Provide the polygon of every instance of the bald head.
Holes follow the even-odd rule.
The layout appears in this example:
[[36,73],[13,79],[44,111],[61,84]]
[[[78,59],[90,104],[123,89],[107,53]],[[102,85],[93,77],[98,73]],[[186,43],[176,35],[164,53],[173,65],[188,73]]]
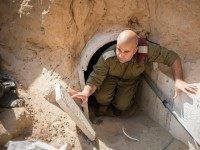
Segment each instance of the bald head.
[[122,32],[121,32],[118,37],[117,40],[116,53],[118,60],[122,63],[123,63],[127,62],[131,60],[133,56],[137,51],[138,38],[136,33],[130,30],[126,30]]
[[117,42],[120,44],[132,44],[137,46],[138,42],[138,37],[136,33],[131,30],[126,30],[122,31],[119,35],[117,39]]

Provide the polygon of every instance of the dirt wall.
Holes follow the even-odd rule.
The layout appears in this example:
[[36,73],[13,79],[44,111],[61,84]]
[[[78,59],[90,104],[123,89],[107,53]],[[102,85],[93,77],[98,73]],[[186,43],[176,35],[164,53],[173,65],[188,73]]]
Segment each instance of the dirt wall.
[[41,95],[48,92],[53,85],[55,80],[60,78],[68,84],[73,85],[79,85],[76,76],[77,73],[75,68],[77,63],[79,62],[81,52],[88,40],[95,34],[105,29],[110,28],[114,25],[128,26],[131,28],[137,28],[137,31],[143,32],[145,30],[149,31],[148,20],[148,11],[146,8],[145,1],[134,1],[130,0],[126,1],[82,0],[69,0],[63,1],[59,0],[51,1],[44,0],[44,1],[25,0],[23,1],[1,1],[1,5],[0,13],[2,17],[0,20],[1,27],[0,36],[1,55],[3,56],[5,67],[12,72],[25,89],[35,92],[39,90]]

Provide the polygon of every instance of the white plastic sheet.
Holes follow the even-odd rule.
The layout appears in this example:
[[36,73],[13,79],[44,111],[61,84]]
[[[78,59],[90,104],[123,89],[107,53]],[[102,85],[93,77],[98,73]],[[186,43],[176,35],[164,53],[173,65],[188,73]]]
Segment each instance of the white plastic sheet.
[[7,150],[68,150],[70,149],[69,144],[65,144],[63,145],[59,148],[58,149],[46,143],[39,141],[10,141],[4,146],[7,147]]

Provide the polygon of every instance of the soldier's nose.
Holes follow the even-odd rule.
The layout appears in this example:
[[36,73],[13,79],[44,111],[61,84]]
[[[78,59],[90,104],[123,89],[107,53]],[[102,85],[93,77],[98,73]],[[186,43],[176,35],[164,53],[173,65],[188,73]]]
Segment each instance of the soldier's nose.
[[122,52],[120,55],[120,58],[123,58],[124,56],[124,54]]
[[122,54],[119,54],[119,58],[123,58]]

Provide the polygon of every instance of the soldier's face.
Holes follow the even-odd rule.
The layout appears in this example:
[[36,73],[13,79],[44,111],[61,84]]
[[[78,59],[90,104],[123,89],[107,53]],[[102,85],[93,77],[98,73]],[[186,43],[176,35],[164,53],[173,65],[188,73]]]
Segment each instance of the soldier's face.
[[119,43],[118,41],[116,49],[116,55],[118,59],[121,63],[124,63],[130,61],[133,56],[137,51],[137,45],[133,44],[134,43],[129,44],[125,43]]

